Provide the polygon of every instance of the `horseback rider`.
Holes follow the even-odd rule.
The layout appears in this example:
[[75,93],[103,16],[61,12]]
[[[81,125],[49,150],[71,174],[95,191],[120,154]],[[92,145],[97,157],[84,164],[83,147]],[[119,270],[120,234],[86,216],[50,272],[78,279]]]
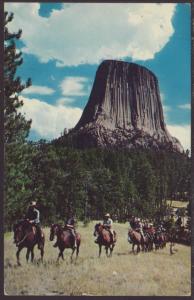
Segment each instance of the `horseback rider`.
[[106,213],[104,217],[103,223],[103,227],[107,230],[109,231],[112,242],[114,242],[114,232],[112,228],[113,222],[114,221],[110,218],[110,214],[108,213]]
[[139,232],[140,232],[143,242],[145,238],[145,236],[144,238],[143,227],[143,223],[142,223],[140,218],[137,218],[136,221],[136,225],[135,230]]
[[173,213],[171,213],[170,217],[168,222],[169,226],[170,229],[174,229],[175,227],[175,218]]
[[67,220],[65,224],[65,227],[69,230],[73,237],[74,242],[74,246],[76,249],[77,245],[76,238],[76,233],[75,226],[77,222],[75,217],[72,213],[71,215]]
[[[65,225],[64,228],[70,231],[71,234],[73,238],[74,244],[73,248],[74,246],[75,248],[77,247],[76,234],[75,226],[77,221],[76,220],[75,216],[72,213],[69,218],[65,221]],[[58,245],[58,237],[57,240],[55,244],[54,243],[53,247],[57,247]]]
[[33,226],[35,226],[37,235],[38,247],[39,248],[40,248],[40,244],[42,239],[42,235],[40,221],[40,213],[38,209],[37,210],[37,205],[36,201],[31,201],[27,211],[25,219]]
[[175,225],[179,228],[177,229],[181,229],[182,225],[182,221],[181,216],[179,216],[175,223]]

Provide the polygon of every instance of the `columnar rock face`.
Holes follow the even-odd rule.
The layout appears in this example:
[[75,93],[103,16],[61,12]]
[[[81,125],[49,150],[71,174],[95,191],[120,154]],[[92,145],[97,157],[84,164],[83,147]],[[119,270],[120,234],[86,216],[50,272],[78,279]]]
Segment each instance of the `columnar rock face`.
[[145,148],[170,149],[175,151],[182,152],[183,148],[177,139],[172,137],[167,130],[164,121],[163,111],[160,96],[158,81],[155,75],[146,68],[133,63],[129,63],[120,61],[107,60],[102,62],[98,69],[89,100],[78,123],[70,134],[75,145],[79,147],[115,147],[136,148],[142,147]]

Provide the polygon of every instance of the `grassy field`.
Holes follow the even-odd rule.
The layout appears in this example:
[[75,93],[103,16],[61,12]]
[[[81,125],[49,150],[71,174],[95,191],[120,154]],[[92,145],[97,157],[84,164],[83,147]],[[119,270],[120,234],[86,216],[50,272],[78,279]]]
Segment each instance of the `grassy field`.
[[190,257],[191,253],[191,247],[182,245],[176,245],[177,252],[172,257],[169,253],[169,244],[165,249],[150,253],[142,253],[135,255],[131,253],[131,246],[127,241],[128,224],[115,224],[114,228],[117,232],[118,236],[118,240],[111,258],[106,258],[104,248],[101,258],[98,258],[98,247],[94,242],[93,232],[94,222],[85,227],[80,223],[78,229],[82,236],[82,243],[80,249],[80,255],[77,261],[70,262],[70,256],[71,250],[65,250],[65,260],[56,265],[56,261],[58,250],[52,246],[54,243],[49,241],[49,228],[45,229],[46,234],[45,255],[43,264],[39,263],[39,251],[36,247],[35,252],[36,260],[32,263],[26,263],[25,259],[26,249],[22,250],[21,255],[21,267],[17,266],[15,257],[16,247],[13,243],[13,236],[6,233],[4,246],[5,250],[4,277],[5,293],[9,295],[105,295],[154,296],[185,296],[190,295],[191,285],[191,261]]

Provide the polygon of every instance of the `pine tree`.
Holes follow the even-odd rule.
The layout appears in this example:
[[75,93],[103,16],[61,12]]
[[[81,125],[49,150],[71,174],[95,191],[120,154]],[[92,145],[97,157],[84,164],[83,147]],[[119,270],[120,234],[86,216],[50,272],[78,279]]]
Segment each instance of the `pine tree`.
[[16,40],[20,39],[23,30],[20,30],[16,33],[10,33],[7,26],[9,22],[11,22],[13,18],[13,14],[8,14],[8,12],[5,12],[4,17],[4,37],[5,41],[4,46],[4,96],[5,94],[4,101],[4,140],[6,145],[13,142],[24,142],[25,138],[28,136],[31,124],[31,120],[26,121],[24,116],[17,110],[22,107],[23,103],[19,98],[19,94],[22,90],[31,85],[31,79],[28,79],[26,83],[22,84],[20,77],[16,76],[16,71],[19,66],[23,63],[22,54],[19,50],[19,53],[16,48]]
[[27,121],[24,116],[20,113],[19,109],[23,106],[23,102],[19,98],[20,92],[25,88],[31,85],[31,81],[29,78],[24,85],[16,74],[17,68],[23,63],[22,54],[21,52],[17,51],[16,42],[21,36],[22,31],[20,30],[16,33],[10,33],[7,26],[13,19],[13,14],[11,13],[5,12],[4,17],[4,132],[5,154],[5,161],[4,194],[5,198],[4,207],[4,218],[5,228],[8,228],[17,218],[21,218],[31,194],[31,190],[26,187],[29,185],[30,179],[27,173],[27,169],[30,169],[30,159],[32,151],[31,145],[26,142],[26,137],[28,136],[31,124],[31,120]]

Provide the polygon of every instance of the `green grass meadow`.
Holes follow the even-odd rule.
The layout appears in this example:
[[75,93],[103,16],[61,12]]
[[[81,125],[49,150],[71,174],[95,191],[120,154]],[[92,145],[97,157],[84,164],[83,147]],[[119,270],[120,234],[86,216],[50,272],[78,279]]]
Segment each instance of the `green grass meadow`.
[[178,244],[174,245],[177,251],[174,255],[170,255],[168,243],[165,249],[146,253],[140,253],[137,255],[131,254],[131,245],[127,241],[128,223],[123,224],[115,223],[114,228],[118,235],[118,240],[111,258],[107,258],[103,247],[101,258],[98,258],[98,246],[94,242],[93,233],[95,222],[92,222],[86,227],[80,222],[77,230],[81,233],[82,238],[79,257],[71,263],[70,258],[71,250],[67,248],[64,252],[65,260],[56,264],[58,249],[52,247],[54,242],[49,242],[49,228],[45,228],[46,237],[44,263],[39,262],[40,253],[36,245],[35,250],[35,261],[27,264],[25,259],[26,249],[23,249],[20,256],[22,266],[17,266],[15,257],[16,247],[13,243],[13,234],[5,234],[4,247],[4,284],[5,294],[10,295],[71,295],[78,296],[82,295],[115,296],[189,296],[191,292],[191,247]]

